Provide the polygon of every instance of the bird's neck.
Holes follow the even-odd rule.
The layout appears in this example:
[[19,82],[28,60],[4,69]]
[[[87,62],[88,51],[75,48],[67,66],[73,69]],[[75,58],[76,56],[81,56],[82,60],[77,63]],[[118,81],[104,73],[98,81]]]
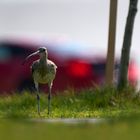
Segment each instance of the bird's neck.
[[44,54],[40,56],[40,63],[45,64],[47,63],[47,59],[46,54]]

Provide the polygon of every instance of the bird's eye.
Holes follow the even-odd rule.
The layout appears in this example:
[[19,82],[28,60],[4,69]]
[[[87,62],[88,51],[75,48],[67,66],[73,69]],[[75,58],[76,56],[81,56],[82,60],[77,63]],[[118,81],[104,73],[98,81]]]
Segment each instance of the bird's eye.
[[46,51],[45,50],[44,48],[39,48],[39,52],[41,53]]

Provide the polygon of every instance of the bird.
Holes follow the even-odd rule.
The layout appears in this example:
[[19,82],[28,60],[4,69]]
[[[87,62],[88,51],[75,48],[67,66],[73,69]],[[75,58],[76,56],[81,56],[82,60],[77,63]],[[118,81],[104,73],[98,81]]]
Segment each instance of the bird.
[[39,84],[48,84],[48,90],[49,88],[48,95],[48,115],[50,114],[51,110],[51,96],[52,92],[53,80],[55,79],[56,75],[57,65],[52,61],[48,59],[48,52],[46,47],[40,47],[37,51],[33,53],[26,57],[25,62],[24,60],[23,64],[30,58],[35,55],[39,55],[40,58],[39,59],[34,61],[31,66],[31,70],[33,79],[35,86],[35,87],[37,94],[36,93],[37,99],[37,109],[39,116],[40,114],[40,101],[39,88]]

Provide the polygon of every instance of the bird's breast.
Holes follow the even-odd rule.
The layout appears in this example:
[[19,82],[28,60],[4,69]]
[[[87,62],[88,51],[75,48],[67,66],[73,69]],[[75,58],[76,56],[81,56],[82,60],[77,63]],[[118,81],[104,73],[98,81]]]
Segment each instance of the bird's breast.
[[34,72],[33,75],[34,80],[38,82],[39,83],[45,84],[50,82],[55,78],[51,77],[54,76],[49,73],[43,74],[38,72]]

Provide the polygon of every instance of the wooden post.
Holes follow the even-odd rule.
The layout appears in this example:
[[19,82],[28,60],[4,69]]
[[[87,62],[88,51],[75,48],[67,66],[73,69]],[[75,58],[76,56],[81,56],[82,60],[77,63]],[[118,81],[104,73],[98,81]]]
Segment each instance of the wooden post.
[[108,43],[108,48],[107,55],[106,66],[105,81],[106,83],[104,84],[108,85],[112,85],[113,83],[114,63],[115,46],[115,44],[116,31],[116,27],[117,11],[117,0],[110,0],[110,11],[109,24],[109,28]]

